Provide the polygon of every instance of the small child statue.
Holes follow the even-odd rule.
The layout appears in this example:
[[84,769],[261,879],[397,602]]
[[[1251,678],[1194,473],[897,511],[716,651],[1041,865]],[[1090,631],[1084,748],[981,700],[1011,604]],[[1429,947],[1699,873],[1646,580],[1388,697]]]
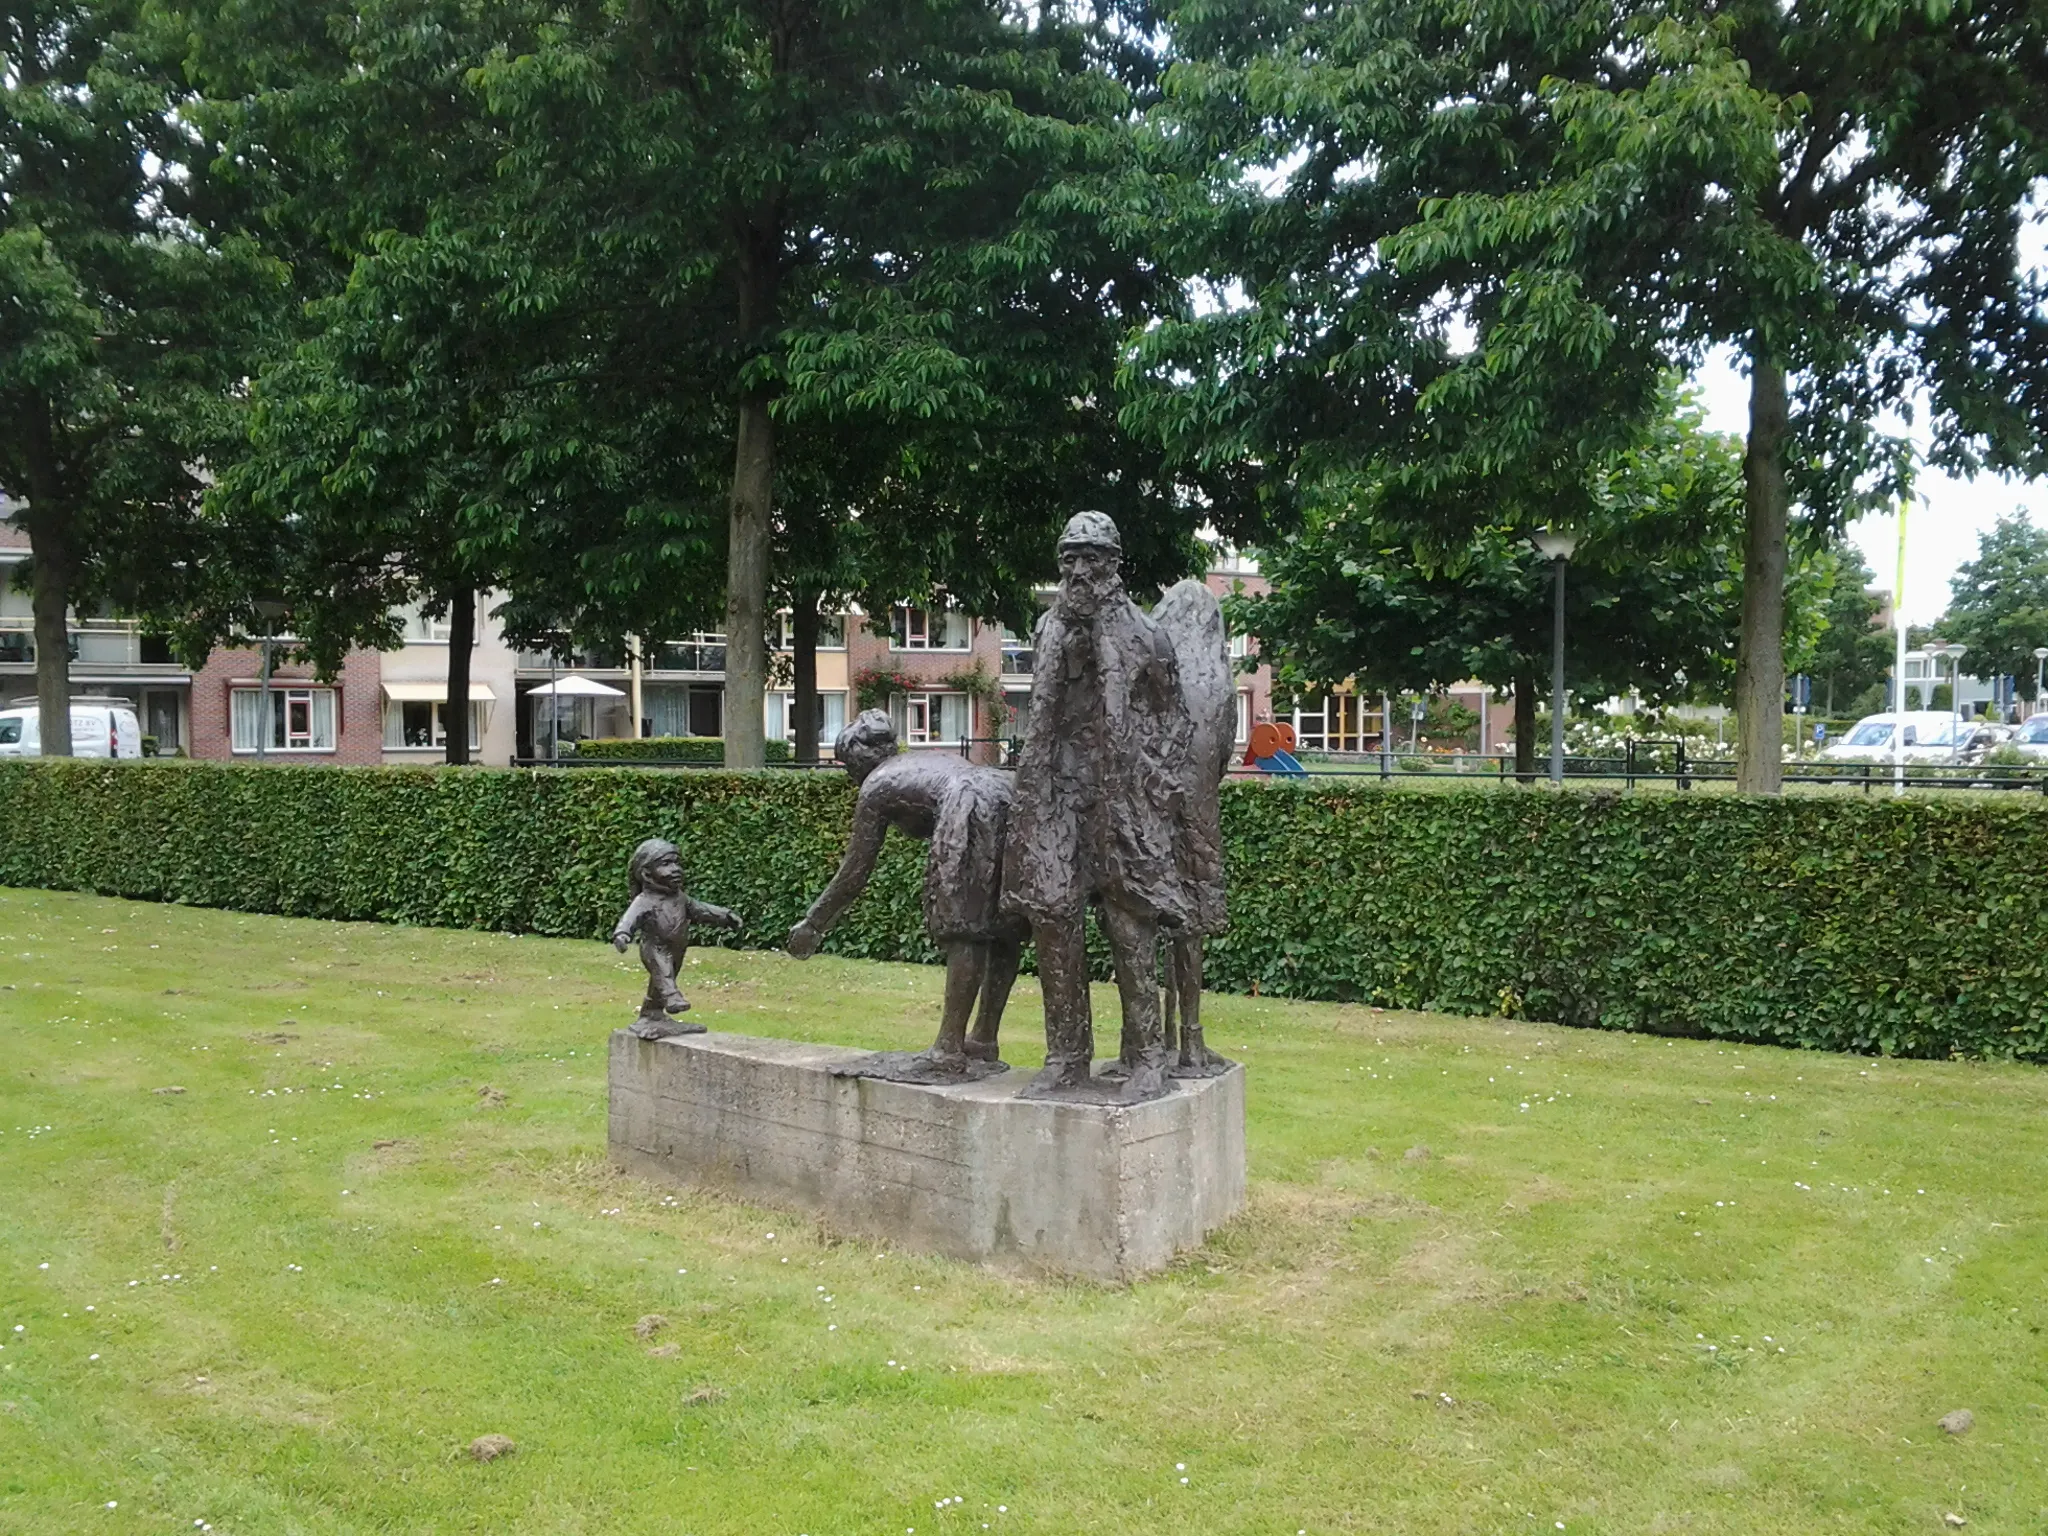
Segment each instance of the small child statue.
[[637,931],[642,962],[649,974],[647,993],[631,1031],[641,1038],[652,1040],[707,1031],[704,1024],[670,1019],[667,1015],[684,1013],[692,1006],[676,985],[689,946],[691,921],[738,931],[744,922],[732,911],[690,898],[683,888],[684,875],[678,848],[664,839],[647,839],[636,848],[629,863],[629,886],[633,898],[614,929],[611,943],[622,954]]

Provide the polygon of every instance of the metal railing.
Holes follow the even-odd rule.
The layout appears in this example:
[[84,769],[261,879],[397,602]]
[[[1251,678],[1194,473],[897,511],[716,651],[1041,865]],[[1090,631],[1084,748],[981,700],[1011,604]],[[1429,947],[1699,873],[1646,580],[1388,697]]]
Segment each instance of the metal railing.
[[[70,661],[91,666],[174,666],[167,649],[158,658],[149,655],[154,637],[144,635],[139,623],[130,619],[73,619],[67,627],[68,653]],[[36,659],[33,618],[18,616],[0,617],[0,665],[32,666]]]
[[[1840,762],[1794,759],[1783,763],[1782,783],[1853,789],[1868,794],[1902,785],[1910,789],[2021,790],[2048,795],[2048,760],[2021,764],[1908,762],[1900,768],[1888,761]],[[1703,785],[1736,783],[1737,775],[1734,758],[1693,758],[1681,740],[1631,740],[1620,754],[1572,754],[1563,761],[1566,781],[1614,783],[1630,790],[1641,785],[1669,785],[1684,791]],[[1532,773],[1517,775],[1513,754],[1387,752],[1342,759],[1311,756],[1302,758],[1303,775],[1313,778],[1437,779],[1548,782],[1548,761],[1540,755]],[[1265,777],[1259,769],[1234,763],[1230,771],[1236,777]]]

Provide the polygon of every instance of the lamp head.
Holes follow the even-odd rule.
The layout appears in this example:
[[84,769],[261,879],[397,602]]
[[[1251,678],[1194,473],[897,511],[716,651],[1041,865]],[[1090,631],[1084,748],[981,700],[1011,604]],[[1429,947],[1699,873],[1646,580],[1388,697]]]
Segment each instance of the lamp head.
[[1553,561],[1569,561],[1577,546],[1577,536],[1570,533],[1554,531],[1546,527],[1531,534],[1531,543],[1545,559]]

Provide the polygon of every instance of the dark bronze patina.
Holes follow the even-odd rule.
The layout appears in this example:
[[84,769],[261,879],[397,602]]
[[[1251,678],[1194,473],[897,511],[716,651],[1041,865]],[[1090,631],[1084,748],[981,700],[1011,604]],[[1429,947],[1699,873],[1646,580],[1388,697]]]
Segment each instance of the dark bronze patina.
[[689,947],[691,922],[737,930],[743,926],[741,918],[730,910],[693,899],[683,890],[683,871],[677,846],[663,839],[647,839],[634,850],[629,865],[630,904],[615,926],[611,943],[622,954],[637,933],[641,959],[649,974],[647,993],[630,1032],[649,1040],[705,1031],[704,1024],[668,1017],[688,1011],[691,1005],[678,988],[677,979]]
[[[1217,647],[1227,692],[1228,664],[1212,594],[1185,583],[1162,608],[1174,631],[1141,611],[1123,589],[1118,531],[1106,514],[1085,511],[1070,520],[1059,544],[1060,587],[1036,631],[1031,729],[1019,761],[1006,858],[1005,908],[1028,917],[1037,947],[1047,1029],[1047,1063],[1025,1095],[1095,1102],[1136,1102],[1167,1092],[1170,1065],[1162,1018],[1158,956],[1162,932],[1173,942],[1174,993],[1183,1017],[1199,988],[1200,938],[1224,920],[1219,830],[1204,806],[1222,772],[1222,753],[1213,740],[1214,702],[1202,700],[1200,730],[1184,688],[1177,632],[1184,628],[1205,682],[1213,680],[1206,647]],[[1122,1037],[1116,1071],[1096,1077],[1083,917],[1092,904],[1108,940],[1122,1007]],[[1197,1012],[1188,1065],[1207,1068]]]
[[1010,774],[940,753],[901,754],[889,715],[876,709],[859,715],[839,736],[834,752],[859,788],[849,843],[836,875],[788,936],[789,953],[806,958],[866,885],[890,828],[930,843],[922,903],[928,935],[946,956],[946,986],[940,1032],[928,1051],[881,1053],[835,1069],[835,1074],[924,1083],[965,1082],[1007,1069],[999,1058],[999,1023],[1017,972],[1020,948],[1029,928],[1021,918],[1001,912],[1005,831],[1014,786]]

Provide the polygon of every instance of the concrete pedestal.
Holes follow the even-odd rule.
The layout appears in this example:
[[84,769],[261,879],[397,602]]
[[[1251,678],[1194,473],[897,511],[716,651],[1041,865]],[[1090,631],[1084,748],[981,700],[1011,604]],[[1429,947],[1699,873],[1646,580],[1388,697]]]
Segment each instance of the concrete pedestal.
[[1245,1196],[1244,1071],[1238,1066],[1215,1078],[1180,1082],[1162,1099],[1132,1106],[1104,1107],[1017,1099],[1031,1074],[1018,1070],[976,1083],[938,1087],[832,1076],[831,1067],[866,1053],[841,1048],[713,1033],[648,1042],[621,1030],[611,1036],[609,1146],[614,1161],[632,1173],[819,1213],[834,1230],[911,1248],[1019,1267],[1122,1280],[1160,1268],[1239,1209]]

